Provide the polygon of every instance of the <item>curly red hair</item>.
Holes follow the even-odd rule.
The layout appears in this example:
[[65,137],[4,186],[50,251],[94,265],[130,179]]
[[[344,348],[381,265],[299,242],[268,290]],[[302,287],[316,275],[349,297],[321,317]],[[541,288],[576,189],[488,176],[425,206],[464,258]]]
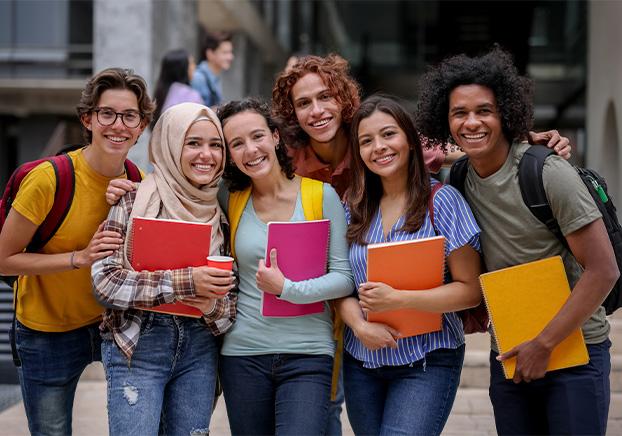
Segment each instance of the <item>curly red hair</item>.
[[348,62],[338,55],[334,53],[324,57],[310,55],[300,58],[288,71],[284,71],[278,76],[272,92],[272,109],[274,117],[278,120],[281,128],[280,130],[286,144],[295,148],[300,148],[309,145],[309,138],[299,125],[292,102],[291,90],[297,81],[302,77],[310,73],[318,74],[333,94],[342,108],[341,116],[346,133],[355,112],[360,104],[360,88],[358,84],[350,75]]

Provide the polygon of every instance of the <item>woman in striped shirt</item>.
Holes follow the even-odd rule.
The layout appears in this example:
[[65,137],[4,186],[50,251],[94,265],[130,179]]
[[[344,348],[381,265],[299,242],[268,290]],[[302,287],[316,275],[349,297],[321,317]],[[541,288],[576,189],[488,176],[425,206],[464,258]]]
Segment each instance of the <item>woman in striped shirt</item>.
[[[357,288],[355,295],[341,300],[337,305],[347,326],[345,333],[344,382],[348,415],[355,434],[440,434],[447,419],[457,391],[464,354],[464,337],[462,323],[455,311],[475,306],[481,301],[478,283],[480,269],[479,240],[480,231],[466,202],[454,188],[442,186],[433,197],[434,223],[429,219],[428,206],[432,188],[438,182],[431,179],[424,165],[421,146],[412,120],[406,111],[391,97],[373,96],[364,102],[354,115],[351,133],[351,150],[353,170],[352,189],[347,198],[348,239],[351,244],[349,254]],[[446,238],[445,253],[448,269],[444,285],[428,290],[396,290],[384,283],[367,282],[367,244],[372,243],[418,239],[442,234]],[[402,339],[399,332],[384,324],[365,321],[365,312],[391,310],[409,308],[442,313],[442,330]]]

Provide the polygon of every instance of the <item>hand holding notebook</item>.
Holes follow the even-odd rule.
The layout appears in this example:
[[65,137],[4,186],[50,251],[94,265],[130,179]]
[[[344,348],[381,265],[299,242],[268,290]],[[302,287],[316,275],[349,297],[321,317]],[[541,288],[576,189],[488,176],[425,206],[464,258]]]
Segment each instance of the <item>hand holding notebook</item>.
[[360,304],[362,309],[374,312],[379,312],[400,309],[400,296],[394,288],[387,284],[382,282],[365,282],[360,285],[358,289]]
[[259,262],[258,271],[256,275],[256,281],[258,289],[273,295],[278,295],[282,294],[285,278],[278,266],[278,253],[276,248],[273,248],[269,254],[269,260],[268,264],[271,266],[266,266],[266,262],[263,258]]
[[[428,238],[368,245],[367,284],[378,291],[383,293],[385,297],[390,296],[393,290],[422,290],[429,289],[442,285],[445,265],[444,248],[445,238],[441,236]],[[369,311],[367,315],[368,321],[383,323],[400,332],[401,337],[408,337],[442,330],[442,314],[422,311],[414,309],[396,309],[382,310]],[[386,283],[386,287],[379,287],[375,282]],[[368,305],[368,296],[364,296],[364,300]],[[379,300],[376,305],[380,305]]]
[[[265,269],[269,269],[271,265],[271,253],[276,250],[278,254],[278,268],[286,278],[292,281],[301,281],[319,277],[326,274],[330,226],[330,220],[323,219],[297,222],[272,222],[268,223]],[[310,315],[321,313],[326,309],[323,301],[306,304],[295,304],[281,299],[272,293],[262,292],[262,315],[268,317],[292,317]]]
[[561,256],[548,258],[510,267],[480,275],[482,289],[499,352],[506,357],[502,362],[505,377],[518,382],[524,378],[520,374],[515,378],[515,370],[518,363],[531,380],[543,375],[542,371],[548,371],[586,364],[589,359],[581,328],[576,329],[562,341],[550,352],[544,351],[535,338],[557,314],[570,295],[570,289]]

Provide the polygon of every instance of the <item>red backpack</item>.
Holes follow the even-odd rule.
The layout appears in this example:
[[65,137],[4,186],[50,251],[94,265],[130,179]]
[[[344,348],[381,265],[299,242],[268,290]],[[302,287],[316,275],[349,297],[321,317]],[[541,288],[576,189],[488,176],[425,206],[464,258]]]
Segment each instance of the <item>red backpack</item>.
[[[44,162],[50,162],[55,172],[56,186],[54,201],[51,210],[36,231],[26,251],[31,252],[39,251],[53,236],[62,224],[71,206],[75,189],[75,174],[72,159],[66,154],[67,148],[57,155],[24,163],[15,170],[10,177],[0,201],[0,231],[1,231],[19,189],[21,182],[32,169]],[[124,164],[128,179],[139,183],[142,178],[140,171],[134,163],[127,159]]]

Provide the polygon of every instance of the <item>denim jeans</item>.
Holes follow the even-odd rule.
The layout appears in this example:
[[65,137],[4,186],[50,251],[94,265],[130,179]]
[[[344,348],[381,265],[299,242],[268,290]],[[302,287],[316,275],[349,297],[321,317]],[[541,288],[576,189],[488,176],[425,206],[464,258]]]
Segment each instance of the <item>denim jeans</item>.
[[464,354],[464,344],[456,349],[438,349],[427,354],[424,359],[402,366],[386,366],[372,369],[363,367],[363,363],[357,360],[348,353],[344,352],[344,387],[348,417],[355,435],[439,435],[443,429],[453,404],[459,383]]
[[76,386],[81,375],[86,366],[94,361],[101,360],[100,349],[101,341],[97,324],[87,326],[66,332],[51,333],[32,330],[16,320],[15,339],[17,350],[22,363],[18,370],[23,400],[30,433],[34,435],[70,435],[72,431],[72,412]]
[[271,354],[252,356],[221,356],[220,372],[232,435],[323,435],[326,428],[330,392],[333,357],[325,355]]
[[609,349],[612,343],[607,340],[602,343],[593,345],[587,345],[590,361],[585,365],[549,372],[544,378],[525,383],[514,384],[512,380],[504,377],[501,363],[496,360],[498,354],[491,350],[490,359],[491,380],[489,392],[494,412],[497,431],[499,435],[574,434],[604,435],[606,431],[610,398],[610,373],[611,367]]
[[108,414],[110,435],[155,435],[159,433],[169,435],[208,435],[216,382],[218,348],[216,339],[199,319],[180,317],[156,313],[148,313],[143,321],[137,346],[129,362],[112,340],[104,339],[102,343],[102,355],[108,386]]

